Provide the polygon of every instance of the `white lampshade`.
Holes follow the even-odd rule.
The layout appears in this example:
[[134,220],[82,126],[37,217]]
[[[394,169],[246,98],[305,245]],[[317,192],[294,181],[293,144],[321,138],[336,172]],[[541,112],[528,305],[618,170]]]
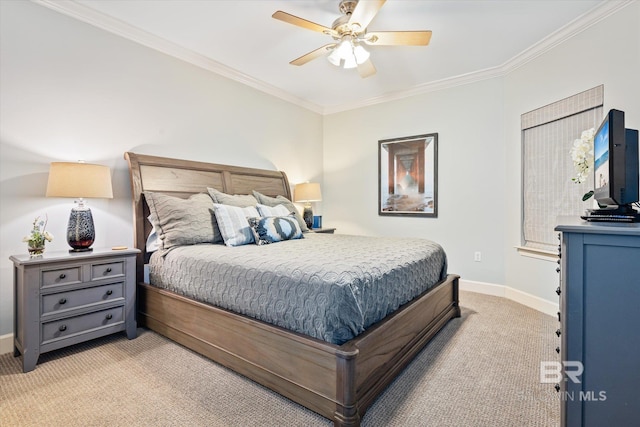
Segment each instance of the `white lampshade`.
[[333,51],[328,57],[329,62],[334,65],[339,67],[341,64],[341,59],[337,48],[334,48]]
[[322,200],[321,191],[319,183],[303,183],[295,185],[294,196],[294,202],[313,202]]
[[84,198],[113,198],[110,170],[107,166],[77,162],[52,162],[50,168],[46,197],[76,198],[77,205],[71,211],[67,228],[67,241],[71,248],[70,252],[79,252],[90,251],[95,238],[95,229],[91,210],[85,205]]
[[109,167],[101,165],[76,162],[51,162],[49,176],[46,193],[46,197],[87,198],[113,198],[112,185],[110,171]]
[[354,55],[350,55],[345,58],[343,68],[348,69],[356,68],[358,64]]

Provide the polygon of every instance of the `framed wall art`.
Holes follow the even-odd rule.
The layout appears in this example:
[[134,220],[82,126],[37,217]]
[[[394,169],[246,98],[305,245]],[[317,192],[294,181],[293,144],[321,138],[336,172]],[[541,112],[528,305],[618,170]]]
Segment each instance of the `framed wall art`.
[[427,134],[383,140],[379,140],[379,160],[378,215],[397,215],[431,217],[437,217],[437,155],[438,133]]

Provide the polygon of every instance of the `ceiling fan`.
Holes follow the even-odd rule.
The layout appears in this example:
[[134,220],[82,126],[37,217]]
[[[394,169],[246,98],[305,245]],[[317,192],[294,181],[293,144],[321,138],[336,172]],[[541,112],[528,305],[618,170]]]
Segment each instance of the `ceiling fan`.
[[365,78],[377,73],[375,68],[369,57],[369,53],[362,44],[373,46],[385,46],[402,45],[425,46],[429,44],[432,31],[380,31],[368,32],[367,27],[387,0],[341,0],[339,4],[339,11],[344,14],[334,21],[331,28],[301,18],[282,11],[275,12],[271,17],[304,28],[331,36],[335,41],[310,52],[290,62],[293,65],[303,65],[312,60],[329,53],[328,59],[332,64],[346,68],[357,68],[361,77]]

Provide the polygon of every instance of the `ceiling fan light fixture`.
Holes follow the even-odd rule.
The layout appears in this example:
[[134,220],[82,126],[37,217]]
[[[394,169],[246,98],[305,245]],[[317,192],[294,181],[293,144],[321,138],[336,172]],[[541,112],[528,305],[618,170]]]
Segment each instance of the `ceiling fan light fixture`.
[[331,64],[338,67],[342,65],[346,69],[354,68],[368,60],[370,53],[359,44],[354,42],[351,36],[348,35],[343,37],[338,46],[334,48],[332,53],[327,58]]
[[302,65],[327,53],[327,57],[330,63],[337,67],[352,68],[357,68],[361,77],[366,78],[376,73],[376,70],[370,59],[370,55],[363,44],[385,46],[425,46],[429,44],[432,32],[427,30],[415,31],[388,31],[368,32],[367,28],[387,0],[339,0],[339,9],[343,16],[336,18],[330,28],[282,11],[276,11],[271,17],[302,28],[322,33],[333,38],[334,42],[312,51],[290,62],[294,66]]
[[338,55],[341,59],[345,59],[348,57],[353,55],[353,45],[351,36],[346,35],[342,38],[336,49]]

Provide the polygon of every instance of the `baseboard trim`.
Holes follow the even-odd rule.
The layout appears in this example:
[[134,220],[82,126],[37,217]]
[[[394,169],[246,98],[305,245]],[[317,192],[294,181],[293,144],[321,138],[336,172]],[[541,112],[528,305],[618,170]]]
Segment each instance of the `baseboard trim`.
[[506,298],[551,316],[556,316],[559,309],[559,304],[541,298],[519,290],[507,286],[481,282],[460,279],[459,284],[460,290],[479,293]]
[[2,354],[9,353],[13,352],[13,334],[6,334],[0,336],[0,355]]

